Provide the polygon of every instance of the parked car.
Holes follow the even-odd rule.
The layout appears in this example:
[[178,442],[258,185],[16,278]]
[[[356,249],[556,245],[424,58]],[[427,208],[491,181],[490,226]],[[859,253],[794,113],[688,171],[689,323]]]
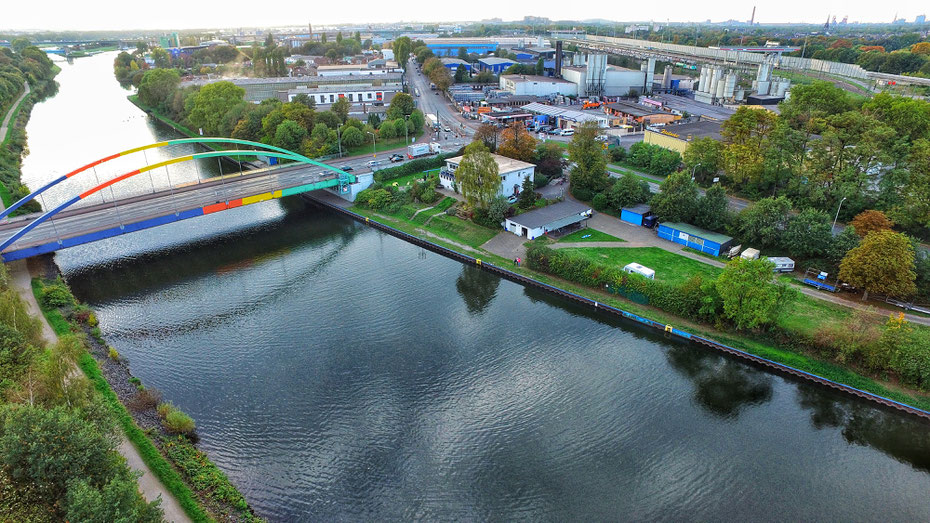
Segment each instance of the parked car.
[[403,155],[399,154],[394,154],[389,157],[389,160],[393,163],[402,162],[406,159]]
[[368,167],[373,168],[379,165],[381,165],[382,162],[378,160],[372,160],[367,162]]
[[444,126],[443,129],[443,131],[447,132],[451,132],[451,128],[448,126]]
[[547,129],[546,133],[550,135],[560,135],[562,130],[558,128]]
[[607,142],[608,140],[608,136],[606,135],[600,135],[596,136],[595,140],[599,142]]

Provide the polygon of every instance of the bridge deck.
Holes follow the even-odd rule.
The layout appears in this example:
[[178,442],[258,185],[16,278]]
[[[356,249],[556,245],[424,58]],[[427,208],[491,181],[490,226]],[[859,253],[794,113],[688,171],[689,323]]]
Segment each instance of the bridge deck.
[[[319,167],[302,165],[290,165],[277,168],[209,179],[147,194],[130,197],[111,202],[69,208],[39,225],[5,250],[2,255],[4,261],[11,261],[168,223],[275,198],[338,185],[338,176],[334,173],[319,173]],[[38,213],[0,221],[0,237],[7,238],[38,217]]]

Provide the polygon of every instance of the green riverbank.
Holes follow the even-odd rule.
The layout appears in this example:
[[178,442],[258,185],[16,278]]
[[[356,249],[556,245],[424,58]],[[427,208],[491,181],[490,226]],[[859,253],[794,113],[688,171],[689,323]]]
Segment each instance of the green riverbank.
[[[687,332],[716,341],[720,343],[818,376],[925,410],[930,410],[930,396],[882,382],[832,362],[821,359],[807,351],[783,347],[769,335],[762,333],[747,335],[717,329],[711,326],[686,320],[647,305],[641,305],[613,294],[581,285],[547,274],[531,270],[523,266],[514,268],[512,261],[493,254],[470,242],[464,242],[461,234],[448,234],[438,227],[422,227],[421,220],[409,219],[402,214],[390,215],[355,206],[348,210],[417,237],[494,264],[533,279],[664,324],[669,324]],[[454,218],[450,218],[475,227],[479,226]]]

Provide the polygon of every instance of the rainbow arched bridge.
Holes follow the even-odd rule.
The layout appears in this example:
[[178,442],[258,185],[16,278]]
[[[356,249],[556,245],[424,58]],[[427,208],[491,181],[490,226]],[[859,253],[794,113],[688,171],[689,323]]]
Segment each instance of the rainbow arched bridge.
[[[199,137],[164,141],[129,149],[97,160],[50,181],[0,213],[0,255],[5,262],[21,259],[140,230],[277,198],[320,189],[330,189],[342,195],[354,194],[358,180],[354,175],[291,151],[251,141],[228,138]],[[176,184],[172,184],[168,165],[206,158],[223,157],[238,159],[247,156],[262,156],[292,163]],[[113,160],[148,150],[183,144],[202,144],[223,143],[253,148],[199,152],[153,163],[101,180],[96,168]],[[139,194],[123,191],[118,194],[114,189],[122,189],[143,172],[152,176],[157,171],[160,176],[163,169],[166,180],[159,178],[159,188],[152,178],[150,191]],[[41,203],[52,188],[56,194],[56,202],[41,212],[10,218],[10,213],[37,198]],[[94,185],[85,190],[88,179],[81,184],[75,180],[88,177],[93,173]],[[100,197],[101,203],[90,204],[88,198],[95,195]]]

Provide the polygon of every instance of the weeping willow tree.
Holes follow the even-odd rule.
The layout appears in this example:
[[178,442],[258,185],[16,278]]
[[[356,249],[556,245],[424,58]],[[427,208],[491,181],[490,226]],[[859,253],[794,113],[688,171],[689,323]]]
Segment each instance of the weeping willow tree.
[[501,183],[497,164],[490,152],[482,142],[473,142],[466,147],[464,157],[455,172],[456,182],[461,189],[468,205],[473,209],[487,209],[499,192]]

